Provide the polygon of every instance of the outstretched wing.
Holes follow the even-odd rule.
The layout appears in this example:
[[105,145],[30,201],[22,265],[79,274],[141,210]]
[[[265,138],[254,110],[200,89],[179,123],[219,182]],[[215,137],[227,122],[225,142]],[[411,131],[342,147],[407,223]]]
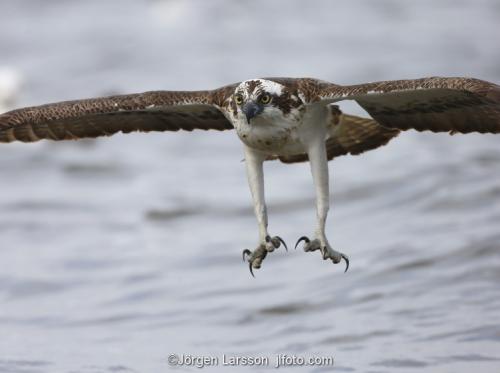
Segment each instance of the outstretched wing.
[[226,96],[232,91],[232,85],[211,91],[182,92],[170,91],[158,91],[127,95],[123,95],[63,102],[14,110],[0,115],[0,142],[10,142],[15,141],[32,142],[42,139],[63,140],[109,136],[119,132],[127,133],[135,131],[147,132],[152,131],[171,131],[200,129],[205,130],[211,129],[218,130],[233,129],[232,124],[227,120],[219,109]]
[[372,119],[359,117],[346,114],[342,114],[338,123],[333,128],[331,137],[327,139],[326,143],[327,155],[329,160],[341,155],[357,155],[369,150],[375,149],[386,144],[400,133],[400,130],[385,128]]
[[402,130],[413,129],[420,131],[428,130],[436,132],[465,133],[473,132],[490,133],[500,133],[500,86],[481,80],[470,78],[450,78],[433,77],[411,80],[386,81],[348,86],[341,86],[324,82],[318,83],[316,100],[323,100],[327,102],[334,102],[347,99],[355,100],[361,106],[381,125],[388,128],[394,128]]
[[[401,132],[396,129],[385,128],[372,119],[365,118],[339,113],[339,116],[334,118],[330,128],[329,138],[326,141],[326,146],[328,161],[339,156],[348,154],[357,155],[369,150],[377,148],[386,144]],[[279,159],[285,163],[295,163],[308,161],[308,155],[304,153],[295,155],[275,157],[269,159]]]

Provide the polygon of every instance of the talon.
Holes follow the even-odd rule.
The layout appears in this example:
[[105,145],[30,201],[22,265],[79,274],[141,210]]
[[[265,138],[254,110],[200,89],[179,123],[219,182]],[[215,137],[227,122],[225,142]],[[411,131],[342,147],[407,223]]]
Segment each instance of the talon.
[[345,268],[344,273],[348,271],[350,263],[349,258],[344,254],[340,252],[334,250],[330,247],[328,243],[324,243],[319,239],[317,238],[311,241],[306,236],[302,236],[297,242],[295,248],[301,241],[305,241],[306,243],[304,246],[304,251],[309,252],[320,250],[321,254],[323,260],[331,259],[334,264],[337,264],[344,260],[346,265]]
[[303,236],[299,238],[295,246],[295,250],[297,248],[298,244],[302,241],[304,241],[306,244],[310,242],[310,239],[308,237],[304,236]]
[[[288,247],[286,245],[285,241],[283,241],[283,239],[279,236],[275,236],[277,237],[273,237],[283,244],[284,247],[285,245],[285,250],[288,251]],[[279,242],[277,246],[274,247],[278,248],[279,246]]]
[[251,256],[252,254],[252,252],[248,249],[244,249],[242,253],[243,261],[247,260],[246,259],[245,255]]
[[250,262],[249,265],[249,269],[252,276],[253,277],[255,278],[253,271],[252,264],[252,262]]
[[248,249],[243,250],[242,257],[243,255],[243,261],[248,260],[249,266],[249,270],[253,278],[255,276],[253,272],[253,268],[260,268],[262,262],[265,258],[267,254],[267,252],[264,245],[261,245],[253,252]]
[[281,237],[278,236],[272,237],[266,234],[264,242],[261,242],[257,248],[253,251],[246,249],[243,250],[242,255],[243,261],[248,261],[249,265],[249,270],[252,276],[255,277],[253,270],[255,268],[261,268],[262,263],[268,254],[278,248],[279,248],[282,243],[286,250],[288,250],[287,245]]
[[344,273],[347,272],[347,271],[349,267],[349,261],[348,257],[344,254],[341,253],[341,257],[345,260],[346,264],[346,267]]

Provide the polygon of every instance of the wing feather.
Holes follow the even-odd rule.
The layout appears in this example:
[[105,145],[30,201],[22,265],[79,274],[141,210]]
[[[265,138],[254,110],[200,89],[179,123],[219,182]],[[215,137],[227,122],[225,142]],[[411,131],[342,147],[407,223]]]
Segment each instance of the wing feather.
[[15,141],[32,142],[42,139],[63,140],[109,136],[119,132],[127,133],[137,131],[145,132],[154,131],[173,131],[184,130],[191,131],[195,129],[207,130],[211,129],[218,130],[232,129],[233,127],[220,110],[222,102],[231,91],[231,85],[212,91],[198,91],[190,92],[168,91],[158,91],[63,102],[19,109],[0,115],[0,142],[10,142]]
[[[335,157],[348,154],[357,155],[369,150],[375,149],[388,143],[390,140],[398,135],[400,131],[396,129],[385,128],[372,119],[343,114],[338,111],[339,115],[337,120],[334,116],[329,132],[329,136],[326,141],[327,159],[331,160]],[[305,153],[288,156],[273,157],[269,159],[279,159],[285,163],[295,163],[308,161],[308,155]]]
[[341,86],[324,82],[318,83],[316,100],[324,100],[328,102],[334,102],[347,99],[355,100],[379,123],[385,127],[403,130],[414,129],[421,131],[428,130],[436,132],[465,133],[473,132],[488,133],[500,133],[500,86],[481,80],[470,78],[450,78],[432,77],[423,79],[386,81],[348,86]]
[[335,126],[331,137],[326,141],[327,153],[329,161],[335,157],[348,154],[357,155],[369,150],[371,150],[387,144],[392,139],[398,135],[400,131],[396,129],[385,128],[372,119],[359,117],[346,114],[342,114],[339,125]]

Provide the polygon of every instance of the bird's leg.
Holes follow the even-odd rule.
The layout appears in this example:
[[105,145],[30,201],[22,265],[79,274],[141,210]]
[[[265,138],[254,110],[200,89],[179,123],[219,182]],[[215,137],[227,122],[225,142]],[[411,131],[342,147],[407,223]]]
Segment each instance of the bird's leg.
[[312,240],[305,236],[302,237],[297,241],[296,248],[300,241],[305,241],[304,250],[307,252],[319,250],[322,254],[323,260],[330,259],[335,263],[339,263],[343,258],[346,263],[346,272],[349,266],[349,261],[346,255],[334,250],[329,244],[325,234],[325,228],[326,220],[329,209],[329,185],[328,162],[326,151],[325,142],[322,138],[311,143],[309,147],[308,152],[312,175],[315,187],[316,199],[317,224],[314,239]]
[[263,165],[266,155],[260,152],[245,146],[245,161],[248,180],[254,205],[254,211],[257,219],[259,230],[259,244],[255,250],[251,251],[246,248],[243,252],[243,261],[248,256],[249,269],[253,277],[253,268],[260,268],[260,267],[268,252],[272,252],[282,244],[287,250],[287,246],[279,236],[271,237],[267,230],[268,223],[267,214],[267,208],[265,202],[264,186]]

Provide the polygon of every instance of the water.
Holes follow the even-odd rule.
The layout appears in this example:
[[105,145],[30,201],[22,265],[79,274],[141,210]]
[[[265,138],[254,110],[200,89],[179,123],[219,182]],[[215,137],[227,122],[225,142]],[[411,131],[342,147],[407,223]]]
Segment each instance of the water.
[[[333,202],[327,230],[333,246],[351,256],[350,272],[321,260],[318,253],[279,250],[268,257],[253,279],[241,259],[241,249],[256,246],[257,231],[244,171],[241,146],[233,133],[192,133],[118,135],[97,141],[2,145],[0,149],[0,371],[21,373],[56,372],[158,372],[174,370],[166,361],[170,354],[201,356],[269,356],[269,367],[206,367],[201,371],[270,371],[278,354],[335,358],[335,372],[498,372],[500,364],[500,137],[492,135],[447,135],[404,133],[385,147],[358,157],[343,157],[330,162]],[[440,75],[468,75],[500,83],[498,36],[500,32],[500,8],[497,1],[395,1],[303,2],[170,1],[72,2],[35,0],[0,4],[0,65],[18,73],[23,82],[15,106],[120,92],[135,92],[153,89],[205,89],[257,76],[311,76],[341,83]],[[311,233],[315,213],[312,183],[307,165],[267,164],[266,181],[271,233],[281,235],[291,247],[300,235]],[[295,368],[307,372],[332,371],[331,365]],[[200,370],[187,366],[177,371]]]

